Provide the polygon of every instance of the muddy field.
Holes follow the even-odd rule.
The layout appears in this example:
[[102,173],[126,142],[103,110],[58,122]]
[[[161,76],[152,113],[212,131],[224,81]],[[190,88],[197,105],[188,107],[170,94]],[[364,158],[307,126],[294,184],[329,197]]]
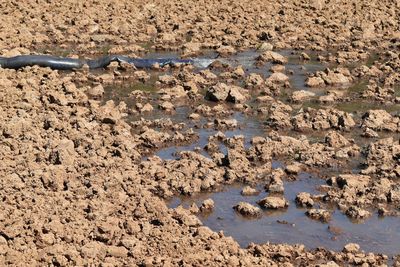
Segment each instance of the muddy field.
[[197,64],[137,69],[131,65],[113,63],[105,69],[62,71],[34,66],[16,70],[0,69],[0,266],[339,266],[400,266],[400,5],[398,1],[224,1],[126,1],[76,1],[1,1],[0,56],[47,54],[69,57],[95,58],[109,53],[148,58],[193,58]]

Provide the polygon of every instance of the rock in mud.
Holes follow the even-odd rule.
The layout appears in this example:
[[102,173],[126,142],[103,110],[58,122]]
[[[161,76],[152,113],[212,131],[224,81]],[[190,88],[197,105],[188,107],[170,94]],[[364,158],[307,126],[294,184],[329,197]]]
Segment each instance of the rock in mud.
[[369,211],[363,209],[355,206],[350,206],[345,212],[347,216],[348,216],[355,219],[364,219],[370,216],[371,215]]
[[273,45],[271,43],[267,43],[265,42],[261,44],[257,49],[260,51],[272,51],[273,49]]
[[394,89],[389,87],[390,86],[382,86],[384,87],[379,86],[375,83],[372,83],[367,86],[366,90],[362,93],[361,97],[368,99],[374,99],[379,101],[392,100],[395,96],[395,91]]
[[262,208],[269,209],[281,209],[286,208],[289,206],[289,202],[283,197],[275,196],[269,196],[257,202]]
[[231,86],[230,90],[226,99],[226,101],[238,104],[239,103],[243,103],[246,101],[247,97],[246,98],[247,93],[244,90],[244,89],[237,86]]
[[290,112],[292,111],[292,107],[283,103],[280,101],[276,101],[271,104],[269,109],[268,112],[267,125],[271,127],[278,128],[285,128],[290,126],[291,125],[290,120]]
[[160,89],[158,93],[163,97],[168,96],[169,96],[170,99],[173,99],[185,97],[188,95],[183,86],[179,85],[178,85],[177,86]]
[[297,202],[295,203],[303,207],[312,207],[314,204],[314,200],[312,198],[310,193],[304,192],[298,193],[295,200]]
[[304,52],[303,51],[300,55],[300,58],[303,60],[311,60],[310,56]]
[[215,205],[213,200],[211,199],[208,199],[204,200],[200,208],[200,211],[203,212],[211,212],[214,208]]
[[150,74],[145,71],[141,70],[139,70],[134,72],[134,77],[138,80],[142,82],[144,82],[150,79]]
[[327,85],[328,86],[342,86],[347,85],[351,83],[353,79],[348,69],[342,68],[338,68],[333,70],[327,69],[324,71],[319,71],[315,73],[315,76],[311,77],[309,77],[306,81],[306,85],[310,87],[315,87]]
[[224,101],[226,100],[228,96],[230,91],[230,87],[227,85],[223,83],[218,83],[218,84],[208,89],[207,93],[206,94],[206,98],[209,100],[218,102],[219,101]]
[[256,195],[259,194],[259,191],[256,189],[249,186],[246,186],[242,189],[241,194],[241,195],[246,196]]
[[308,79],[307,77],[306,83],[305,81],[306,86],[311,87],[320,87],[325,85],[325,81],[320,77],[309,77]]
[[366,160],[367,168],[361,171],[362,175],[363,174],[369,175],[374,174],[378,175],[382,177],[400,177],[400,165],[397,159],[398,159],[400,152],[400,144],[398,140],[395,141],[392,137],[388,137],[369,144],[366,151],[367,153],[367,158]]
[[263,85],[264,81],[263,77],[259,74],[255,73],[252,73],[246,77],[245,82],[245,86],[246,88],[250,88],[261,87]]
[[277,73],[277,72],[281,73],[285,72],[286,68],[284,65],[278,64],[274,64],[276,65],[272,65],[269,70],[269,71],[273,73]]
[[267,192],[274,193],[283,193],[284,191],[284,187],[282,179],[285,175],[285,173],[282,169],[278,168],[278,169],[273,170],[271,176],[270,174],[270,179],[269,183],[265,185],[265,188]]
[[309,209],[305,214],[312,219],[321,221],[322,222],[327,222],[330,220],[331,216],[330,212],[326,210],[322,209]]
[[350,253],[355,253],[359,252],[360,248],[360,246],[358,244],[354,243],[349,243],[345,245],[343,249],[343,252]]
[[140,112],[143,113],[147,112],[151,112],[155,109],[153,107],[150,103],[147,103],[145,104],[140,108]]
[[353,188],[362,188],[366,187],[369,183],[371,179],[372,178],[366,175],[350,174],[341,174],[343,175],[339,175],[336,179],[337,185],[341,188],[343,188],[345,186]]
[[253,217],[257,217],[261,216],[261,209],[250,204],[246,202],[240,202],[232,208],[237,211],[237,212],[244,216]]
[[232,73],[234,78],[241,78],[245,76],[245,71],[241,65],[237,67],[233,70],[233,72]]
[[295,103],[299,103],[310,99],[315,96],[315,93],[309,91],[303,90],[299,90],[301,91],[296,91],[291,95],[290,100]]
[[335,131],[329,131],[325,137],[325,143],[329,146],[335,148],[340,148],[345,147],[350,145],[350,142],[343,136],[339,133]]
[[198,55],[200,53],[201,45],[200,43],[189,42],[183,45],[183,57],[192,57]]
[[375,131],[367,127],[365,128],[364,129],[362,135],[363,137],[370,138],[379,138],[379,134]]
[[288,81],[289,79],[290,78],[286,75],[280,72],[274,72],[266,79],[266,83],[278,84],[282,84]]
[[326,95],[323,95],[318,98],[318,101],[321,103],[332,103],[340,101],[342,101],[345,95],[345,92],[337,90],[329,90]]
[[304,166],[300,163],[293,163],[295,164],[290,164],[285,167],[285,172],[290,175],[296,175],[302,171],[302,166]]
[[201,116],[200,114],[196,113],[193,113],[189,114],[188,118],[192,120],[200,120]]
[[196,214],[200,212],[200,210],[196,203],[192,203],[192,204],[189,209],[189,210],[192,214]]
[[356,124],[353,118],[349,113],[341,111],[334,109],[320,109],[306,108],[299,111],[297,115],[293,116],[291,120],[294,130],[300,131],[311,130],[325,130],[329,129],[348,130],[355,126]]
[[175,110],[175,106],[170,102],[168,101],[166,101],[164,102],[160,104],[159,103],[159,108],[162,110],[168,111],[172,111]]
[[384,110],[369,110],[369,111],[365,113],[362,117],[363,121],[362,122],[362,127],[365,128],[369,128],[376,131],[381,131],[386,130],[384,131],[399,132],[400,130],[400,118],[398,117],[394,117]]
[[113,257],[118,257],[122,258],[127,256],[128,252],[128,251],[125,247],[121,246],[110,246],[108,247],[107,248],[107,255]]
[[339,265],[333,261],[330,261],[324,264],[319,264],[316,266],[321,267],[339,267]]
[[265,62],[271,62],[277,64],[285,64],[288,62],[287,58],[278,53],[271,51],[265,51],[265,52],[258,56],[257,59],[258,61]]
[[236,119],[215,119],[214,121],[214,125],[218,128],[234,128],[238,127],[238,123]]
[[236,51],[234,47],[230,46],[222,46],[218,48],[217,51],[221,56],[226,56],[236,53]]

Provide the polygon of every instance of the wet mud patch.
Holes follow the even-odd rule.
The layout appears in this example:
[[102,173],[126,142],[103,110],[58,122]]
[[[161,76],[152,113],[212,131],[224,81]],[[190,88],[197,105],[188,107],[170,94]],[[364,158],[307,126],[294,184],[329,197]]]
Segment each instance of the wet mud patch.
[[[219,185],[212,189],[219,188],[218,192],[198,193],[190,197],[177,196],[168,202],[171,209],[181,205],[188,209],[194,202],[200,207],[207,198],[212,198],[216,206],[212,211],[200,213],[198,216],[205,225],[216,231],[222,230],[226,235],[231,236],[244,248],[251,242],[260,243],[270,242],[275,243],[303,244],[310,249],[322,247],[339,252],[348,243],[359,243],[362,249],[368,252],[383,253],[390,255],[398,253],[397,243],[400,237],[398,233],[400,224],[396,217],[379,217],[375,209],[369,209],[372,215],[364,220],[354,220],[345,215],[344,211],[338,209],[335,203],[318,202],[313,208],[321,208],[330,213],[330,220],[326,222],[309,218],[305,213],[310,209],[300,207],[294,202],[298,193],[305,192],[322,197],[325,191],[321,190],[326,184],[326,179],[344,172],[359,173],[366,156],[362,153],[349,159],[346,164],[333,166],[329,169],[318,169],[318,175],[301,172],[294,181],[284,180],[284,197],[290,203],[287,208],[273,211],[263,210],[260,217],[250,219],[241,215],[232,208],[240,202],[244,201],[256,207],[259,200],[270,195],[264,189],[264,184],[259,184],[256,188],[261,194],[254,196],[242,196],[240,193],[244,185],[223,186]],[[134,109],[137,103],[150,103],[154,109],[149,112],[128,112],[127,120],[133,125],[141,128],[140,120],[154,121],[159,120],[170,120],[175,124],[183,124],[179,130],[192,130],[198,138],[184,142],[166,142],[142,155],[143,162],[153,155],[160,157],[161,161],[179,160],[181,151],[195,151],[210,160],[215,160],[205,148],[209,142],[209,138],[222,133],[226,139],[243,136],[244,140],[244,149],[250,149],[252,137],[268,137],[275,129],[266,125],[266,119],[271,114],[257,114],[257,108],[270,105],[270,103],[258,103],[256,99],[258,95],[258,91],[247,88],[251,96],[243,103],[244,109],[238,111],[235,104],[208,101],[204,96],[212,83],[199,88],[199,94],[193,98],[187,96],[170,100],[174,106],[172,113],[159,108],[162,96],[159,92],[169,85],[157,83],[159,76],[165,74],[175,78],[187,70],[177,69],[164,72],[148,71],[151,78],[145,82],[135,81],[127,81],[106,87],[103,101],[112,100],[117,103],[123,100],[129,109]],[[288,58],[284,73],[288,75],[290,86],[281,90],[276,96],[272,96],[272,102],[279,101],[293,108],[288,117],[308,107],[318,109],[335,108],[349,113],[358,123],[350,130],[334,129],[363,149],[374,139],[361,138],[362,132],[359,126],[361,115],[370,109],[384,109],[392,113],[396,111],[397,105],[393,104],[383,106],[379,102],[359,99],[359,94],[365,90],[367,82],[363,80],[357,81],[341,88],[335,87],[311,88],[306,86],[305,82],[309,74],[324,70],[328,65],[317,61],[314,54],[309,61],[300,60],[299,53],[292,54],[288,51],[279,51]],[[212,82],[227,79],[231,85],[243,86],[244,78],[253,73],[259,74],[268,79],[272,74],[273,63],[266,63],[260,66],[255,63],[259,51],[249,49],[228,57],[220,58],[213,52],[205,52],[201,55],[207,59],[215,58],[228,66],[226,72],[232,71],[239,66],[243,67],[244,76],[237,79],[223,78],[219,77],[224,70],[208,68],[190,69],[189,73],[198,74],[205,69],[218,77]],[[286,134],[298,140],[300,134],[306,136],[311,143],[325,143],[327,133],[333,129],[298,131],[287,127],[277,130],[277,134]],[[350,97],[343,101],[335,101],[329,104],[323,103],[317,99],[330,90],[341,90]],[[220,104],[226,113],[202,115],[196,120],[188,119],[200,104],[212,109]],[[314,96],[309,100],[294,103],[290,98],[293,93],[300,90],[313,92]],[[226,120],[234,120],[238,125],[230,129],[222,129],[215,127],[215,119],[220,117]],[[167,57],[176,57],[179,53],[157,52],[145,56],[150,58]],[[149,127],[160,133],[174,133],[173,129],[153,125]],[[227,144],[220,142],[217,149],[222,155],[227,155],[229,150]],[[284,164],[274,160],[271,167],[284,169]],[[144,98],[138,100],[131,96],[135,92]],[[391,133],[380,133],[382,138]]]
[[261,244],[267,242],[276,243],[303,244],[309,248],[322,247],[339,252],[347,243],[358,243],[365,252],[383,253],[387,255],[395,255],[398,251],[398,242],[400,238],[400,221],[395,217],[389,217],[381,218],[376,214],[364,221],[358,221],[352,220],[332,206],[328,209],[332,213],[330,222],[326,223],[308,218],[305,214],[308,208],[303,208],[296,205],[295,199],[298,192],[307,192],[313,194],[322,193],[317,189],[324,182],[315,175],[307,173],[300,173],[295,181],[285,183],[285,198],[289,200],[289,208],[275,211],[263,210],[262,215],[257,218],[244,217],[236,212],[233,208],[237,203],[244,201],[257,206],[257,201],[268,195],[260,184],[257,189],[261,194],[253,196],[246,196],[240,195],[244,185],[237,184],[224,187],[219,192],[211,193],[199,193],[191,197],[176,197],[168,202],[169,207],[174,208],[180,205],[188,209],[195,202],[199,207],[205,199],[212,199],[215,203],[215,208],[210,212],[198,215],[204,224],[215,231],[222,231],[228,236],[232,236],[242,247],[246,247],[252,242]]

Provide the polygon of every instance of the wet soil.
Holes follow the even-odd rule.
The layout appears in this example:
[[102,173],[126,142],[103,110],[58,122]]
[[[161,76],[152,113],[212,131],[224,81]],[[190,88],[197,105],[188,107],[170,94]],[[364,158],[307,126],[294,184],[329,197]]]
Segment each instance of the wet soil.
[[328,224],[313,220],[305,216],[306,208],[296,206],[295,198],[298,192],[307,192],[313,194],[321,194],[317,187],[326,183],[315,175],[307,173],[300,173],[295,181],[285,183],[285,198],[290,200],[289,208],[278,211],[263,211],[262,218],[247,218],[235,212],[233,206],[242,201],[256,205],[258,200],[268,195],[260,184],[257,189],[262,193],[256,196],[244,196],[240,193],[244,185],[239,184],[222,188],[220,192],[212,193],[201,193],[192,197],[177,197],[169,201],[169,207],[174,208],[180,205],[188,208],[195,202],[199,207],[203,201],[210,198],[214,200],[216,208],[210,213],[200,214],[199,217],[205,225],[216,231],[223,231],[226,235],[231,236],[243,247],[247,247],[252,242],[261,244],[267,242],[277,243],[302,244],[311,249],[322,247],[339,252],[347,243],[358,243],[365,252],[381,253],[391,256],[398,254],[398,248],[400,223],[397,217],[381,217],[376,213],[366,220],[354,220],[348,217],[334,207],[330,207],[332,217]]
[[[34,67],[12,70],[0,69],[0,266],[377,266],[400,266],[398,239],[400,207],[400,119],[398,111],[400,100],[400,36],[398,32],[399,4],[389,0],[371,1],[264,1],[149,1],[23,1],[1,1],[0,55],[8,57],[24,54],[45,54],[92,58],[109,54],[122,54],[134,57],[179,57],[196,59],[195,66],[179,66],[139,70],[123,64],[112,64],[103,70],[89,71],[85,69],[66,72]],[[261,192],[255,196],[251,187]],[[250,196],[241,196],[242,189]]]
[[[322,247],[339,252],[347,243],[358,243],[365,252],[381,253],[391,256],[398,254],[398,246],[400,222],[396,217],[380,217],[376,211],[372,210],[373,216],[365,220],[351,219],[333,205],[327,206],[332,215],[331,220],[327,223],[316,221],[304,216],[307,209],[296,205],[295,199],[298,192],[307,192],[311,194],[323,194],[319,187],[326,184],[326,177],[343,172],[342,169],[333,168],[328,170],[319,170],[317,174],[313,174],[302,172],[292,181],[284,182],[284,197],[290,200],[290,205],[288,209],[273,211],[264,210],[261,218],[254,219],[243,217],[231,208],[240,201],[244,201],[256,205],[258,200],[268,195],[263,188],[263,183],[259,184],[255,187],[261,194],[254,196],[242,196],[240,192],[244,185],[239,183],[228,186],[223,186],[214,192],[197,193],[193,196],[177,196],[167,201],[169,208],[175,208],[181,206],[188,209],[194,203],[199,207],[204,200],[211,198],[215,203],[215,208],[210,212],[198,215],[204,224],[215,231],[222,231],[228,236],[232,236],[244,249],[251,243],[261,243],[270,242],[275,243],[302,244],[311,249]],[[244,137],[244,147],[248,149],[251,145],[250,139],[257,136],[266,136],[271,129],[267,127],[262,117],[235,111],[229,118],[237,120],[240,128],[232,130],[222,130],[227,139],[239,135]],[[384,107],[379,103],[359,99],[356,95],[366,89],[367,81],[361,80],[349,86],[346,90],[352,98],[347,102],[334,104],[333,107],[353,114],[355,118],[361,119],[360,114],[364,114],[368,110],[380,108],[392,113],[397,111],[399,105],[393,104]],[[280,52],[284,55],[289,56],[289,62],[286,67],[294,72],[290,75],[290,91],[303,90],[313,90],[305,85],[308,73],[323,70],[328,66],[316,61],[301,61],[298,57],[290,55],[297,52],[285,50]],[[179,152],[196,150],[206,157],[211,157],[203,148],[207,145],[210,136],[217,134],[218,129],[200,128],[195,130],[199,137],[197,141],[187,145],[173,145],[155,151],[155,155],[164,160],[174,160],[179,159]],[[103,100],[125,101],[130,107],[135,103],[129,100],[128,95],[136,89],[150,94],[156,98],[155,78],[148,82],[108,86]],[[264,76],[271,75],[270,69],[273,64],[267,64],[261,68],[256,66],[257,51],[252,50],[239,53],[221,60],[232,67],[243,66],[247,74],[258,73]],[[185,122],[188,128],[207,123],[204,119],[194,123],[187,120],[188,115],[193,111],[190,102],[183,101],[181,106],[168,116],[175,124]],[[292,105],[296,110],[308,107],[319,109],[325,106],[315,101],[306,101],[297,105],[292,103],[287,98],[281,97],[282,102]],[[359,136],[363,132],[359,129],[355,129],[350,133],[343,133],[347,137],[355,139],[355,143],[361,146],[369,145],[370,139]],[[141,117],[147,119],[158,119],[166,117],[163,111],[155,111],[148,115],[131,116],[126,117],[128,121],[134,121]],[[308,132],[307,136],[311,142],[320,142],[324,140],[325,132]],[[354,173],[360,173],[362,157],[349,163],[346,167]],[[176,56],[176,53],[158,52],[147,56],[156,58]],[[272,164],[274,168],[284,168],[284,164],[276,160]],[[207,59],[214,58],[215,54],[205,51],[202,56]],[[226,154],[228,148],[223,144],[219,144],[220,153]],[[285,134],[296,137],[299,132],[286,130]],[[319,91],[319,95],[333,88],[325,88]],[[154,72],[151,77],[157,77],[161,73]],[[382,136],[398,136],[395,134],[387,133]],[[210,104],[201,99],[199,103]]]

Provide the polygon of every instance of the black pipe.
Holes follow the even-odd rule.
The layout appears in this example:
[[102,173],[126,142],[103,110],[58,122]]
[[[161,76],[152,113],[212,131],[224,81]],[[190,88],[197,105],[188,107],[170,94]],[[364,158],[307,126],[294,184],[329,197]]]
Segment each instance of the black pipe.
[[4,57],[0,57],[0,67],[2,68],[17,69],[29,66],[37,65],[41,67],[50,67],[51,69],[66,70],[78,69],[82,68],[85,64],[89,66],[90,69],[105,68],[112,62],[124,62],[133,65],[138,68],[152,68],[156,64],[162,67],[167,65],[182,64],[193,64],[193,60],[189,59],[166,58],[156,59],[128,58],[130,57],[115,55],[107,56],[92,60],[81,59],[65,58],[46,55],[22,55],[8,58]]

